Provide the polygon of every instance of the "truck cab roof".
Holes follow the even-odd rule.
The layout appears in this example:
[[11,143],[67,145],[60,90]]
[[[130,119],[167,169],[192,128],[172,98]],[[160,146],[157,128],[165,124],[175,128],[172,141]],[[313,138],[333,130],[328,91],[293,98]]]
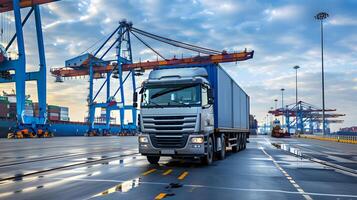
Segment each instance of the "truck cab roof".
[[163,69],[157,69],[150,72],[148,80],[145,83],[151,84],[149,83],[156,84],[165,83],[175,81],[175,83],[183,83],[187,82],[192,83],[204,83],[208,84],[209,83],[207,80],[208,74],[206,69],[201,67],[189,67],[185,68],[181,68]]

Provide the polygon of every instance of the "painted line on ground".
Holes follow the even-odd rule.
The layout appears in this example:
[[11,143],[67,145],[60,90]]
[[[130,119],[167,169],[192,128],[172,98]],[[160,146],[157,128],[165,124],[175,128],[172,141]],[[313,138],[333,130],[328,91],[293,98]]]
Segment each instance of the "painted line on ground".
[[294,183],[291,183],[290,181],[294,179],[283,169],[282,168],[273,157],[266,152],[262,147],[261,149],[265,155],[269,157],[277,168],[281,171],[288,180],[295,188],[306,200],[312,200],[312,199],[309,195],[308,196],[305,192],[294,180]]
[[166,197],[168,195],[165,193],[161,193],[157,195],[154,199],[156,200],[160,200]]
[[162,175],[165,176],[171,174],[173,170],[171,169],[166,170]]
[[158,170],[156,169],[151,169],[147,171],[142,173],[141,175],[143,176],[147,176],[147,175],[152,173]]
[[[286,150],[283,150],[286,152],[292,155],[300,157],[304,159],[306,159],[315,163],[321,164],[322,165],[327,166],[339,173],[340,173],[351,176],[357,177],[357,170],[346,167],[336,164],[326,161],[318,159],[314,157],[308,153],[305,152],[305,153],[301,151],[301,154],[298,155]],[[301,146],[297,145],[290,145],[296,148],[300,148],[300,150],[302,149]],[[282,149],[271,143],[269,143],[273,146],[278,149]],[[310,149],[303,147],[304,148],[309,150],[310,151],[314,151]],[[324,154],[328,156],[330,155],[328,154]],[[320,153],[322,152],[317,152]]]
[[79,161],[73,164],[69,164],[62,166],[52,168],[48,169],[45,169],[37,171],[32,171],[28,173],[19,175],[15,175],[7,177],[1,178],[0,179],[0,183],[5,182],[9,180],[13,180],[25,177],[41,174],[49,172],[57,171],[62,170],[71,169],[69,168],[85,165],[92,165],[103,162],[109,160],[136,155],[140,155],[137,153],[130,153],[130,154],[114,156],[103,158],[93,160],[85,161],[83,162]]
[[188,174],[187,170],[186,172],[185,170],[178,178],[180,180],[186,179],[185,178]]
[[[296,191],[279,190],[269,189],[262,189],[254,188],[256,189],[246,188],[228,187],[212,186],[204,185],[200,185],[186,184],[188,185],[183,185],[183,187],[196,188],[204,188],[211,189],[224,190],[237,191],[258,192],[266,192],[275,193],[292,194],[301,195],[301,193]],[[349,194],[345,194],[323,193],[319,193],[305,192],[302,194],[306,195],[315,196],[340,197],[351,198],[357,198],[357,195]],[[93,182],[104,182],[121,183],[125,182],[128,180],[124,180],[102,179],[85,179],[79,178],[77,179],[72,179],[72,181]],[[153,185],[164,185],[166,186],[170,184],[170,182],[150,182],[140,181],[140,184]],[[53,180],[62,180],[66,178],[44,178],[42,179]]]

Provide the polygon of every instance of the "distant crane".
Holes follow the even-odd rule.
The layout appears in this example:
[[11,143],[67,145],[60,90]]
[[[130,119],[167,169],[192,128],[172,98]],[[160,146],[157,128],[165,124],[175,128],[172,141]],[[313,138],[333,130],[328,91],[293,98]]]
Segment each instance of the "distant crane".
[[[322,123],[322,109],[308,103],[302,101],[298,101],[297,104],[295,103],[288,105],[284,109],[278,108],[274,110],[270,110],[269,113],[275,116],[284,116],[285,118],[286,129],[287,133],[291,133],[291,129],[297,129],[294,133],[308,133],[313,134],[311,133],[322,131],[320,128],[320,124]],[[344,114],[333,113],[337,110],[336,109],[325,109],[325,117],[329,119],[326,120],[327,126],[331,123],[341,123],[344,121],[336,118],[344,116],[346,115]]]
[[[99,129],[95,128],[94,119],[95,108],[106,108],[106,130],[103,130],[103,134],[110,132],[110,111],[115,110],[120,110],[120,121],[122,130],[127,129],[124,125],[124,116],[125,110],[131,110],[133,123],[131,128],[136,129],[136,105],[125,105],[124,84],[130,75],[132,82],[132,91],[136,90],[135,76],[140,75],[146,70],[154,69],[163,66],[167,67],[181,65],[196,65],[213,63],[234,62],[247,60],[253,57],[254,51],[246,51],[235,53],[228,53],[224,51],[219,51],[190,44],[171,39],[150,33],[133,27],[132,23],[122,20],[119,25],[100,46],[94,54],[86,53],[69,60],[65,61],[65,67],[61,68],[51,68],[52,75],[56,77],[56,82],[62,82],[65,78],[78,77],[89,75],[89,96],[88,100],[89,114],[88,121],[90,126],[89,130],[93,135],[98,134]],[[179,58],[167,59],[147,43],[141,36],[147,37],[160,42],[206,55],[187,58]],[[134,63],[132,56],[131,37],[134,37],[161,58],[162,60],[139,62]],[[94,96],[93,94],[93,79],[102,78],[106,75],[106,79]],[[105,85],[107,86],[106,102],[100,103],[94,102]],[[119,85],[114,94],[110,93],[111,76],[119,79]],[[115,45],[117,58],[105,60],[104,58]],[[115,34],[118,37],[113,41],[100,57],[99,54]],[[120,91],[121,102],[115,101],[115,97]],[[129,72],[124,78],[123,75],[125,71]],[[137,98],[134,94],[133,98]]]
[[[20,138],[26,136],[30,137],[37,136],[42,137],[47,135],[47,127],[46,123],[47,119],[46,112],[46,66],[41,19],[39,5],[42,4],[57,1],[55,0],[0,0],[0,13],[13,11],[14,15],[16,32],[6,45],[6,47],[2,47],[0,51],[0,83],[8,83],[15,82],[16,86],[16,102],[17,126],[15,127],[11,136]],[[23,26],[25,25],[32,13],[34,13],[39,59],[39,71],[35,72],[26,72],[26,57],[23,30]],[[39,117],[27,116],[24,114],[26,97],[25,92],[26,81],[37,81],[37,88],[39,103]],[[17,43],[18,56],[15,60],[8,57],[7,52],[15,40],[16,39]],[[27,7],[31,7],[24,19],[21,18],[21,9]]]

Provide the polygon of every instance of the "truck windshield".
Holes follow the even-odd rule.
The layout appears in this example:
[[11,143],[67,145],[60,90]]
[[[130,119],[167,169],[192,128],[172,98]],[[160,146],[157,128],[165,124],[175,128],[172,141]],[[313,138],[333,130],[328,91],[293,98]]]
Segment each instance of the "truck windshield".
[[181,106],[198,106],[201,104],[200,95],[200,85],[194,85],[162,85],[158,86],[152,85],[145,88],[143,95],[142,107],[165,107],[170,106],[174,107]]

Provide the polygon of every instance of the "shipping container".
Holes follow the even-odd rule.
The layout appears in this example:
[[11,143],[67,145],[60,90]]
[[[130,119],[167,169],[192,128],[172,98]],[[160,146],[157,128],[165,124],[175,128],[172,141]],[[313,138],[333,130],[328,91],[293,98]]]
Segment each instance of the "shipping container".
[[217,66],[210,69],[217,72],[209,74],[209,81],[213,87],[214,93],[214,98],[215,122],[215,128],[234,128],[248,131],[249,127],[249,112],[250,114],[249,105],[249,97],[239,86],[228,74],[221,66]]
[[8,118],[9,116],[9,109],[10,107],[8,102],[6,101],[0,101],[0,118]]
[[59,113],[48,113],[48,116],[53,117],[59,117],[60,116]]
[[16,95],[9,95],[5,96],[7,97],[9,102],[12,103],[16,103],[17,102],[16,97]]
[[51,121],[59,121],[60,120],[59,116],[50,116],[47,118]]
[[60,107],[60,112],[68,113],[69,109],[68,107]]
[[0,101],[3,101],[8,102],[8,97],[4,96],[0,96]]

